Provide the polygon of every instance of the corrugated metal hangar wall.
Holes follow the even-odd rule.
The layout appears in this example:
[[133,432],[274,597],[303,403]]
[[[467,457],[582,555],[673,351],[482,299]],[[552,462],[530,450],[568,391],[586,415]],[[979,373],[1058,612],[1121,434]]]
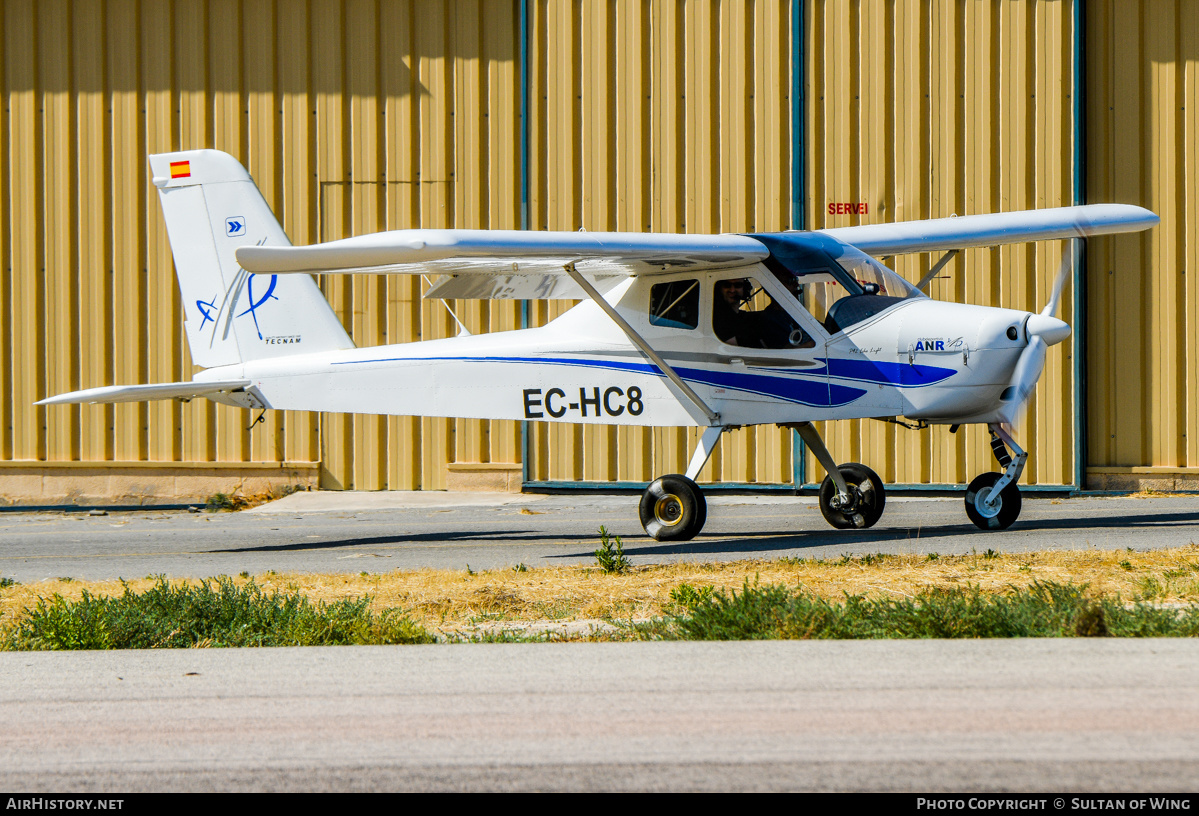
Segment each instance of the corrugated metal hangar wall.
[[[1085,330],[1053,350],[1020,440],[1033,453],[1024,480],[1040,485],[1180,486],[1199,476],[1199,434],[1186,436],[1199,408],[1193,350],[1199,335],[1199,296],[1184,284],[1196,249],[1196,65],[1199,58],[1199,8],[1180,0],[1125,2],[709,0],[587,2],[320,0],[4,0],[0,186],[0,496],[51,500],[106,496],[199,495],[230,483],[309,481],[334,489],[437,489],[468,477],[520,473],[539,483],[636,482],[683,470],[695,432],[513,423],[340,415],[272,414],[251,431],[249,413],[206,402],[38,408],[31,403],[50,394],[98,385],[187,379],[192,373],[169,251],[145,155],[207,146],[227,150],[246,163],[295,244],[408,226],[715,232],[811,228],[1104,201],[1143,204],[1162,215],[1160,228],[1145,234],[1089,242],[1085,277],[1065,300],[1064,317]],[[825,428],[836,458],[867,462],[892,484],[958,484],[993,466],[982,432],[910,431],[868,420]],[[422,302],[420,280],[363,276],[322,285],[359,346],[446,336],[457,328],[440,302]],[[1065,249],[1060,243],[963,252],[933,285],[933,297],[1030,309],[1042,306]],[[700,480],[782,486],[823,476],[814,461],[794,461],[791,433],[763,427],[727,435]],[[461,301],[452,305],[472,332],[540,325],[570,304]],[[892,263],[912,281],[937,258],[910,255]],[[828,215],[842,203],[866,205],[860,215]]]

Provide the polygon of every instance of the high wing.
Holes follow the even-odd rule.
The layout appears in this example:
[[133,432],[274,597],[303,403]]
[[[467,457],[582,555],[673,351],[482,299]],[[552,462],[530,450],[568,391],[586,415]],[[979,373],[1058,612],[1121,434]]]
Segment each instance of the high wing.
[[627,277],[749,265],[769,257],[769,250],[755,239],[738,234],[707,235],[497,230],[438,230],[418,229],[390,231],[301,247],[245,246],[236,249],[237,262],[248,272],[258,274],[311,273],[385,273],[445,275],[424,296],[443,298],[581,298],[586,295],[564,269],[572,263],[603,292]]
[[1135,205],[1095,204],[1022,211],[826,229],[821,231],[870,255],[883,256],[993,246],[1003,244],[1086,237],[1093,235],[1141,231],[1159,223],[1158,215]]
[[100,387],[62,394],[39,401],[36,405],[69,404],[73,403],[86,404],[133,402],[157,399],[189,399],[197,397],[207,397],[239,390],[252,384],[250,380],[240,380],[176,382],[156,384]]

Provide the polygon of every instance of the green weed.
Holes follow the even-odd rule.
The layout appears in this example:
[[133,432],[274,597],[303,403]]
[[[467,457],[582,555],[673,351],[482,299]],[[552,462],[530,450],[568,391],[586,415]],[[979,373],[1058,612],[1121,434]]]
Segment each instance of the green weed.
[[245,498],[218,492],[208,497],[205,502],[205,509],[211,512],[232,512],[243,509],[250,503]]
[[603,525],[599,530],[601,539],[600,546],[595,552],[595,556],[600,567],[605,573],[618,574],[626,572],[631,568],[632,564],[624,554],[622,541],[619,536],[611,536]]
[[1086,587],[1040,582],[1004,595],[986,594],[978,588],[929,589],[912,598],[869,598],[850,594],[841,602],[831,602],[806,592],[775,585],[762,586],[746,582],[740,592],[702,591],[681,587],[671,595],[678,611],[635,628],[646,639],[690,640],[1060,637],[1075,636],[1199,636],[1199,609],[1165,610],[1144,603],[1128,607],[1117,598],[1097,600],[1084,596]]
[[670,597],[671,604],[677,609],[686,610],[702,604],[710,602],[713,595],[713,587],[708,586],[697,589],[689,584],[683,583],[671,590]]
[[369,608],[370,597],[314,604],[301,594],[266,593],[252,581],[240,587],[224,576],[194,585],[171,585],[163,576],[148,590],[136,594],[127,585],[121,597],[96,597],[85,591],[79,601],[69,601],[56,593],[50,600],[42,598],[28,616],[2,635],[0,648],[13,650],[110,649],[263,646],[420,643],[434,642],[433,635],[394,608],[375,615]]
[[1153,576],[1147,576],[1142,578],[1138,582],[1140,600],[1152,600],[1166,596],[1167,589],[1166,585]]

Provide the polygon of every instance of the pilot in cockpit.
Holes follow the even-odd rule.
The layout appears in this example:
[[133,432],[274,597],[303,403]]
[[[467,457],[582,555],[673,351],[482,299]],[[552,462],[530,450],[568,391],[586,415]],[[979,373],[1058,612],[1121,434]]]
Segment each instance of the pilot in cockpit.
[[[758,290],[765,302],[764,306],[756,299],[752,284],[748,278],[719,280],[716,285],[713,314],[713,328],[718,338],[726,344],[751,348],[780,349],[809,348],[814,346],[814,341],[803,331],[781,303],[762,290]],[[799,301],[801,290],[795,276],[784,271],[775,274],[792,295]],[[762,308],[754,310],[754,302]]]
[[[761,313],[761,325],[759,333],[764,348],[812,348],[815,344],[814,340],[800,328],[798,324],[778,301],[770,297],[770,302]],[[773,273],[777,279],[799,303],[802,298],[802,290],[797,277],[786,270],[774,268]]]
[[746,314],[740,309],[750,295],[750,284],[746,278],[720,280],[716,286],[713,315],[713,329],[718,338],[728,345],[744,345],[750,330]]

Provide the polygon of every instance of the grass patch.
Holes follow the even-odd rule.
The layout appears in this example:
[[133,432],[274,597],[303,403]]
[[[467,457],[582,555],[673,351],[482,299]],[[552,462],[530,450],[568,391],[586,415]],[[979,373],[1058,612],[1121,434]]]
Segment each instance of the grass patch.
[[[376,624],[386,614],[406,619],[428,637],[445,643],[493,637],[526,640],[624,640],[650,636],[635,627],[685,614],[701,598],[740,596],[746,587],[776,586],[829,607],[843,607],[851,596],[873,616],[885,601],[905,602],[963,593],[955,603],[968,610],[977,609],[989,598],[1009,597],[1038,585],[1066,585],[1104,615],[1093,614],[1074,631],[1125,634],[1103,604],[1124,607],[1131,603],[1165,608],[1164,616],[1191,614],[1178,608],[1199,604],[1199,546],[1190,546],[1145,552],[1088,550],[1021,553],[943,554],[931,560],[923,553],[847,555],[825,559],[782,558],[722,562],[633,565],[623,572],[605,573],[597,564],[550,567],[422,570],[325,574],[267,572],[209,581],[209,593],[221,594],[221,580],[240,591],[284,598],[301,595],[316,610],[358,603]],[[83,601],[86,593],[94,606],[102,598],[120,600],[126,593],[161,596],[160,579],[149,577],[127,581],[48,581],[0,586],[0,648],[13,648],[12,632],[44,606]],[[588,626],[572,627],[567,635],[560,623],[605,623],[597,635]],[[172,591],[188,586],[198,590],[198,582],[172,581]],[[202,637],[183,645],[219,645]],[[288,643],[281,636],[270,643]],[[168,634],[174,627],[156,630]]]
[[985,593],[977,587],[927,590],[912,598],[870,598],[853,594],[838,602],[778,585],[759,585],[746,582],[740,592],[704,591],[683,584],[671,594],[678,612],[635,627],[644,638],[663,640],[847,639],[992,638],[1099,636],[1140,637],[1175,637],[1199,635],[1199,608],[1169,609],[1143,603],[1127,606],[1117,598],[1087,598],[1085,586],[1037,582],[1006,594]]
[[117,597],[96,596],[85,590],[78,600],[68,600],[59,594],[39,600],[25,618],[5,632],[0,644],[6,650],[118,649],[420,643],[433,642],[434,636],[395,609],[372,613],[369,597],[315,604],[299,593],[266,593],[252,581],[239,586],[226,576],[194,585],[172,584],[162,577],[148,590],[136,593],[126,584],[124,593]]
[[242,493],[239,488],[232,493],[219,492],[206,497],[204,508],[209,512],[234,512],[258,506],[307,489],[304,485],[284,485],[275,487],[268,491],[249,494]]
[[247,508],[251,506],[250,501],[247,497],[234,494],[227,494],[222,492],[218,492],[207,497],[204,508],[210,512],[233,512]]

